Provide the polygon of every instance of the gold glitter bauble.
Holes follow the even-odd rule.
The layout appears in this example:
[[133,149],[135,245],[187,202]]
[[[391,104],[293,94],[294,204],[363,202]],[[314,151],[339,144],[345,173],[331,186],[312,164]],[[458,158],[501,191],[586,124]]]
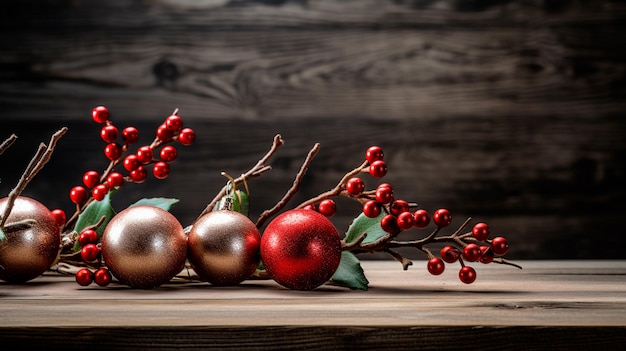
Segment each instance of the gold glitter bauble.
[[123,283],[135,288],[149,289],[162,285],[170,280],[184,268],[187,248],[187,239],[182,226],[176,217],[169,212],[158,207],[143,205],[137,205],[125,209],[113,217],[106,227],[102,239],[102,253],[104,261],[114,277]]
[[188,237],[188,259],[200,278],[214,285],[235,285],[250,277],[254,273],[260,262],[260,244],[261,238],[259,230],[249,218],[238,212],[227,210],[220,210],[205,214],[194,223]]
[[[7,230],[5,233],[7,240],[0,242],[0,279],[8,282],[19,283],[34,279],[44,273],[55,261],[59,251],[60,241],[60,228],[51,212],[46,206],[31,198],[19,196],[14,203],[12,210],[6,221],[5,225],[29,219],[37,221],[30,228],[20,229],[13,231]],[[4,198],[0,200],[0,214],[4,213],[8,199]]]

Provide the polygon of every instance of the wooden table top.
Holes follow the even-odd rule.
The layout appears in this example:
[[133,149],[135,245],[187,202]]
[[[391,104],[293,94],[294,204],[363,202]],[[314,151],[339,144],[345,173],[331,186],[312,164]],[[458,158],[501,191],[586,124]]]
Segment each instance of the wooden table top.
[[369,291],[356,291],[328,285],[307,292],[287,290],[270,280],[249,280],[236,287],[216,287],[205,283],[176,281],[151,290],[132,289],[116,283],[104,288],[96,286],[80,287],[70,275],[46,274],[23,285],[0,284],[0,340],[4,344],[41,346],[66,349],[85,347],[106,349],[117,348],[192,347],[227,349],[371,349],[457,348],[463,343],[462,349],[532,349],[557,348],[595,349],[602,347],[625,348],[626,341],[626,260],[613,261],[521,261],[522,269],[492,264],[476,266],[479,279],[471,285],[462,284],[456,277],[457,266],[449,268],[442,276],[430,276],[420,260],[405,272],[396,261],[363,261],[362,265],[370,283]]

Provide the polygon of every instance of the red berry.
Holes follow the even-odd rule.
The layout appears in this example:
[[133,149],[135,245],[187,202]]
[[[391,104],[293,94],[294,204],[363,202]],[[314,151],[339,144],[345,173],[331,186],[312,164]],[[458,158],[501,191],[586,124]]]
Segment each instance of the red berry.
[[181,117],[177,115],[172,115],[168,117],[167,116],[165,123],[166,128],[169,130],[174,131],[176,132],[181,130],[183,125],[183,121]]
[[491,250],[489,246],[481,246],[480,248],[481,252],[481,256],[479,260],[482,263],[487,264],[493,262],[494,258],[494,254],[492,250]]
[[318,212],[322,214],[327,217],[329,217],[333,216],[336,212],[336,204],[334,200],[330,199],[325,199],[320,202],[317,208]]
[[160,156],[161,160],[167,162],[171,162],[175,160],[177,156],[177,150],[174,146],[170,145],[167,145],[162,148],[160,152]]
[[386,183],[380,183],[382,184],[378,185],[377,189],[384,188],[388,188],[392,189],[394,188],[390,185],[392,184]]
[[470,284],[474,282],[476,279],[476,273],[474,269],[472,267],[468,266],[463,266],[459,272],[459,278],[462,282],[466,284]]
[[380,178],[384,177],[387,173],[388,170],[385,162],[381,160],[377,160],[370,164],[369,171],[370,175],[371,175],[376,178]]
[[158,179],[163,179],[167,178],[170,172],[170,167],[168,163],[161,161],[154,163],[153,170],[153,175]]
[[472,230],[472,233],[475,238],[480,241],[483,241],[488,239],[490,234],[489,226],[485,223],[478,223],[476,224],[475,224]]
[[123,185],[124,181],[123,175],[117,172],[111,172],[107,178],[107,183],[110,189],[111,188],[118,187],[122,185]]
[[409,212],[409,205],[407,201],[398,199],[400,200],[394,200],[391,204],[390,208],[390,212],[395,215],[398,216],[402,213],[407,212]]
[[119,159],[122,153],[122,148],[119,144],[115,143],[110,143],[105,146],[104,153],[107,158],[112,161]]
[[123,166],[126,170],[130,172],[138,168],[141,164],[136,154],[131,154],[127,156],[126,156],[123,162]]
[[429,260],[427,264],[427,268],[429,272],[433,275],[439,275],[443,273],[445,269],[445,265],[443,261],[439,258],[434,257]]
[[137,159],[138,159],[140,163],[144,164],[148,164],[149,163],[153,160],[153,152],[152,148],[149,147],[151,146],[141,146],[136,152]]
[[93,281],[93,274],[89,269],[85,268],[81,268],[76,272],[75,277],[77,283],[82,286],[86,286],[90,285]]
[[417,209],[413,214],[415,227],[419,228],[423,228],[427,226],[430,222],[430,217],[429,212],[423,209]]
[[129,145],[135,143],[139,138],[139,132],[137,128],[131,126],[123,129],[122,134],[122,139],[126,145]]
[[129,175],[132,181],[136,183],[142,183],[146,180],[147,176],[147,172],[145,168],[142,166],[140,166],[135,169],[131,171]]
[[478,261],[481,255],[481,251],[479,246],[478,245],[474,243],[470,243],[463,248],[463,257],[468,261],[473,262]]
[[98,241],[98,235],[96,231],[92,229],[85,229],[79,234],[78,241],[81,247],[84,247],[89,244],[96,244]]
[[387,214],[381,219],[380,224],[382,229],[386,232],[392,234],[396,234],[398,233],[400,229],[397,224],[396,218],[395,216],[391,214]]
[[186,146],[193,144],[195,140],[196,136],[194,130],[190,128],[185,128],[180,131],[180,132],[178,136],[178,141],[182,144]]
[[157,129],[156,135],[158,139],[159,139],[164,142],[168,142],[172,140],[174,135],[174,131],[168,129],[166,125],[162,123]]
[[496,237],[492,239],[491,244],[491,249],[495,255],[499,255],[500,256],[504,255],[508,252],[509,248],[509,245],[507,240],[503,237]]
[[363,206],[363,207],[362,211],[364,215],[370,218],[375,218],[379,216],[381,212],[381,208],[379,203],[377,201],[373,200],[368,200]]
[[112,276],[110,272],[107,268],[99,268],[94,274],[94,280],[97,285],[101,286],[105,286],[109,285],[112,279]]
[[314,204],[311,204],[304,206],[303,209],[308,210],[317,211],[317,209],[315,205]]
[[397,216],[397,220],[396,221],[399,228],[403,230],[407,230],[413,227],[414,225],[414,220],[413,215],[409,212],[402,212]]
[[439,209],[434,212],[433,216],[433,220],[436,225],[441,228],[446,227],[451,224],[452,218],[450,211],[446,209]]
[[96,201],[100,201],[104,199],[107,194],[109,190],[107,186],[103,184],[98,185],[92,189],[92,196]]
[[51,211],[51,212],[54,217],[56,222],[59,226],[60,227],[64,226],[66,222],[66,216],[65,212],[61,209],[55,209]]
[[384,156],[384,154],[382,148],[378,146],[371,146],[366,150],[366,154],[365,157],[368,163],[372,163],[379,160],[383,160]]
[[87,188],[92,188],[99,184],[100,178],[100,176],[98,172],[94,171],[88,171],[84,173],[83,178],[83,182]]
[[350,179],[346,182],[346,191],[350,194],[355,196],[360,194],[364,191],[365,187],[365,183],[364,182],[361,178],[355,177]]
[[97,259],[100,253],[100,250],[96,244],[91,243],[82,247],[81,252],[81,256],[84,262],[91,262]]
[[459,258],[460,254],[459,250],[452,246],[448,245],[446,245],[440,250],[440,254],[443,260],[448,263],[452,263],[456,262]]
[[88,195],[87,191],[84,187],[80,186],[74,186],[70,191],[70,199],[73,203],[78,204],[82,204],[87,199]]
[[105,123],[109,118],[109,113],[108,109],[104,106],[98,106],[92,109],[92,116],[93,120],[97,123]]
[[384,204],[391,203],[394,199],[394,194],[392,188],[388,187],[378,187],[375,193],[375,198],[379,203]]
[[102,140],[108,143],[114,142],[118,137],[118,129],[113,125],[109,124],[104,126],[103,126],[100,132],[100,137],[101,135]]

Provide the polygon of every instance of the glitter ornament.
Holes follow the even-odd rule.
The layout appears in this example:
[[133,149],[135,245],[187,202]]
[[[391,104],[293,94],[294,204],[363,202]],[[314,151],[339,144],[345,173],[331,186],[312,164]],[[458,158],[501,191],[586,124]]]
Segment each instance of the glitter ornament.
[[188,237],[188,259],[194,270],[201,279],[215,285],[236,285],[248,278],[254,273],[260,262],[260,244],[261,238],[259,230],[249,218],[239,212],[228,210],[219,210],[205,214],[194,223]]
[[138,205],[127,208],[115,215],[107,225],[102,237],[102,254],[105,263],[114,277],[123,283],[135,288],[149,289],[157,287],[169,281],[184,268],[187,248],[187,239],[182,226],[176,217],[167,211],[157,207],[145,205]]
[[[49,209],[44,205],[34,199],[22,196],[18,196],[6,221],[5,228],[6,241],[0,241],[0,279],[8,282],[17,283],[25,282],[37,277],[46,271],[54,263],[59,250],[61,229]],[[31,226],[17,226],[10,230],[7,225],[30,219],[35,221]],[[0,202],[0,213],[4,213],[9,198],[2,198]]]

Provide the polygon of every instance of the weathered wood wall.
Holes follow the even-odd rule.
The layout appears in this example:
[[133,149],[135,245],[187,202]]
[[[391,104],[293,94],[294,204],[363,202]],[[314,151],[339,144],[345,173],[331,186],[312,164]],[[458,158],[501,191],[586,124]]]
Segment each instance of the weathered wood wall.
[[[274,170],[251,183],[254,214],[272,206],[287,188],[310,147],[320,141],[321,150],[294,205],[333,186],[343,173],[360,163],[365,149],[374,143],[384,147],[391,170],[386,180],[395,185],[399,196],[419,202],[424,208],[450,207],[458,224],[467,216],[490,222],[494,231],[510,237],[512,258],[623,258],[626,165],[626,119],[626,4],[618,1],[529,0],[387,1],[239,1],[215,0],[88,1],[15,1],[3,5],[0,24],[0,103],[1,139],[15,132],[21,139],[2,158],[0,192],[7,195],[38,145],[63,125],[70,127],[48,167],[31,184],[25,193],[52,206],[72,210],[67,193],[87,169],[105,169],[99,130],[88,116],[93,105],[108,105],[118,126],[137,125],[148,143],[156,126],[175,108],[199,134],[196,145],[181,149],[170,179],[129,186],[114,198],[119,208],[145,195],[181,198],[173,212],[188,225],[224,183],[220,170],[236,175],[248,169],[267,149],[278,132],[287,142],[275,159]],[[359,208],[342,202],[335,223],[344,228]]]

